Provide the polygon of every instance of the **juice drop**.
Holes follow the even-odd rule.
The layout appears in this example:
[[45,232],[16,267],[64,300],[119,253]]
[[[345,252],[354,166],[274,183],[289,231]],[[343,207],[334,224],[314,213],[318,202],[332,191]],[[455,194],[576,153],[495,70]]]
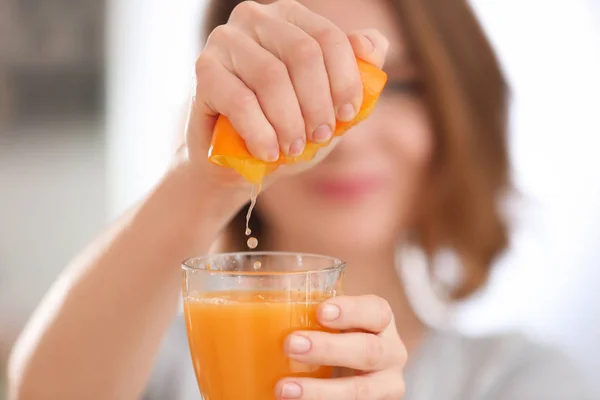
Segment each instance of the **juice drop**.
[[[250,205],[246,217],[246,228],[245,233],[248,237],[252,232],[249,226],[251,215],[255,207],[257,198],[260,192],[261,188],[261,183],[253,185],[251,194]],[[247,241],[247,246],[251,249],[255,249],[258,245],[258,240],[254,237],[250,237]]]
[[250,237],[249,239],[248,237],[247,244],[248,248],[253,249],[255,249],[258,245],[258,240],[254,237]]
[[253,265],[254,270],[258,270],[261,269],[262,265],[261,261],[255,261]]

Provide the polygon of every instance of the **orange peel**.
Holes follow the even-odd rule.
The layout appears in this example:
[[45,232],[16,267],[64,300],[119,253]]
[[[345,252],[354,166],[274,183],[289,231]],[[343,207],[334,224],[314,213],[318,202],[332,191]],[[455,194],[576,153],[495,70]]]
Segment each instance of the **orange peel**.
[[[305,161],[311,161],[316,155],[319,149],[328,145],[328,143],[320,144],[309,142],[308,141],[302,154],[294,157],[281,154],[280,158],[274,162],[265,162],[254,157],[248,150],[243,139],[226,116],[220,115],[217,119],[213,132],[211,144],[208,155],[208,160],[215,165],[232,168],[240,174],[249,182],[255,184],[260,184],[265,176],[277,170],[280,166]],[[387,81],[387,74],[375,66],[360,59],[357,60],[363,87],[363,102],[359,111],[354,119],[348,122],[336,121],[334,136],[341,136],[351,128],[367,118],[373,110]]]

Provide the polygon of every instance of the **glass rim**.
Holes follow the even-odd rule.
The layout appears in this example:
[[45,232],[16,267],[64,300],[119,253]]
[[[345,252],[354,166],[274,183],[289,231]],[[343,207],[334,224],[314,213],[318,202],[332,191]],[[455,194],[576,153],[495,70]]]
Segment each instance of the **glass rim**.
[[[345,262],[337,258],[320,254],[300,252],[272,251],[244,251],[242,252],[235,252],[217,253],[187,258],[181,264],[182,270],[186,272],[203,272],[212,274],[227,275],[233,275],[237,276],[244,275],[259,277],[262,276],[285,275],[301,275],[309,273],[311,274],[335,272],[344,270],[346,266]],[[288,271],[267,272],[259,271],[236,271],[230,270],[208,269],[204,268],[205,262],[212,259],[222,257],[239,256],[243,257],[254,256],[260,257],[264,256],[281,257],[279,256],[292,257],[298,256],[331,261],[332,265],[326,267],[315,269],[307,269]],[[204,266],[197,266],[191,265],[191,262],[199,262]]]

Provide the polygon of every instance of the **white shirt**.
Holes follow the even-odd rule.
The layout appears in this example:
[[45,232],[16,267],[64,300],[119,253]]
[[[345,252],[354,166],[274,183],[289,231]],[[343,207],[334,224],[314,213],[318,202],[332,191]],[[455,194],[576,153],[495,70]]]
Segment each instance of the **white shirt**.
[[[600,396],[593,396],[588,392],[578,371],[564,355],[552,349],[533,343],[520,334],[506,334],[477,338],[470,338],[454,333],[432,331],[412,355],[405,371],[407,393],[403,400],[599,400]],[[183,316],[179,314],[168,332],[161,348],[151,380],[143,400],[201,400],[191,361]]]

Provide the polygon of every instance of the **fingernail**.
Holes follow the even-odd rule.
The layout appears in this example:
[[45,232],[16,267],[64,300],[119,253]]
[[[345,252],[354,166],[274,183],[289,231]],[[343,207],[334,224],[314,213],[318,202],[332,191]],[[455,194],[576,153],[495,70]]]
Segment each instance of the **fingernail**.
[[269,149],[266,154],[266,160],[264,161],[273,162],[274,162],[278,160],[280,156],[280,154],[278,146],[276,146]]
[[365,46],[365,50],[366,50],[370,53],[372,53],[375,49],[375,45],[374,43],[368,35],[363,34],[359,35],[361,36],[363,43]]
[[351,104],[347,104],[340,107],[337,112],[337,117],[340,121],[344,122],[348,122],[354,119],[355,115],[356,115],[356,111],[353,105]]
[[288,345],[288,349],[291,353],[300,354],[306,353],[310,350],[311,346],[311,342],[305,337],[296,335],[292,335],[289,339]]
[[299,398],[302,394],[302,389],[298,384],[294,383],[286,383],[282,386],[281,393],[281,397],[285,399],[294,399]]
[[321,317],[326,321],[333,321],[337,319],[340,315],[340,310],[338,306],[327,304],[322,307],[321,313]]
[[332,133],[331,127],[328,125],[320,125],[313,133],[313,141],[316,143],[324,143],[330,140]]
[[291,156],[299,156],[303,151],[305,147],[305,141],[301,138],[294,140],[290,146],[288,154]]

